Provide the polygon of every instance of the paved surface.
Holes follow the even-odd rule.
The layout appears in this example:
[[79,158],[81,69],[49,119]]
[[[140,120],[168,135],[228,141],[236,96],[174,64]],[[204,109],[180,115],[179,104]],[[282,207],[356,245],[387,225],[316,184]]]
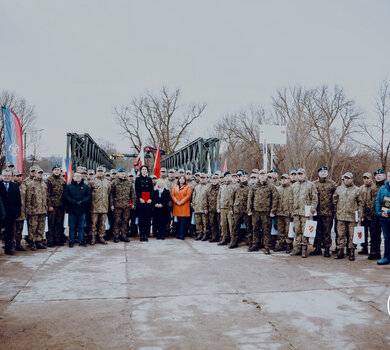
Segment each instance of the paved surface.
[[136,241],[92,247],[54,248],[44,251],[21,253],[12,257],[0,255],[0,349],[147,349],[325,349],[390,349],[390,317],[387,311],[387,300],[390,294],[390,266],[380,267],[360,255],[355,262],[341,261],[319,257],[291,257],[281,253],[265,256],[263,252],[247,253],[245,247],[232,250],[205,242],[170,239],[163,241],[150,240],[146,243]]

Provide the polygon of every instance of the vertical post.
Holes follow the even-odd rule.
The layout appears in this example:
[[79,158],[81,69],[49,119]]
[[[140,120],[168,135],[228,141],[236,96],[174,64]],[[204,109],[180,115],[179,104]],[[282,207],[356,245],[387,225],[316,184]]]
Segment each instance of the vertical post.
[[267,173],[268,171],[268,157],[267,146],[267,142],[264,138],[263,145],[263,168]]
[[273,169],[274,167],[274,144],[269,145],[271,146],[271,152],[270,165],[270,169]]

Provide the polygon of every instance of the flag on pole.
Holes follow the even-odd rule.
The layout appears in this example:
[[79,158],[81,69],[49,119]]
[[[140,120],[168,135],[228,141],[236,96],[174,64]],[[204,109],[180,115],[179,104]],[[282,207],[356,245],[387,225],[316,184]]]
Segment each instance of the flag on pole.
[[67,161],[67,165],[66,178],[65,176],[67,184],[71,183],[71,181],[73,177],[72,166],[72,164],[71,155],[70,152]]
[[141,142],[140,152],[137,158],[135,159],[134,164],[137,168],[138,169],[140,169],[142,165],[146,164],[145,163],[144,158],[144,153],[142,144]]
[[66,174],[65,175],[66,178],[67,169],[66,165],[65,158],[62,158],[62,167],[61,165],[62,174]]
[[2,107],[2,112],[4,132],[4,136],[5,158],[6,162],[12,162],[15,166],[15,170],[19,170],[23,173],[23,151],[22,130],[20,122],[17,116],[13,111],[6,107]]
[[267,146],[267,142],[264,138],[263,147],[263,169],[267,172],[268,172],[267,165],[268,161]]
[[225,157],[224,165],[222,170],[225,174],[226,171],[228,171],[227,163],[227,159]]
[[154,174],[156,175],[157,179],[159,179],[161,174],[161,169],[160,152],[160,146],[158,146],[157,152],[155,160],[154,169]]
[[218,170],[218,161],[216,158],[214,170],[214,175]]

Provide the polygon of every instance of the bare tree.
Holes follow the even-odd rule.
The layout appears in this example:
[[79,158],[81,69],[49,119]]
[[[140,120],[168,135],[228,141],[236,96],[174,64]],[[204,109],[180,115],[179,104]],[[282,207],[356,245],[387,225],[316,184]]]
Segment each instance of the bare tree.
[[[5,90],[3,90],[0,95],[0,105],[9,108],[15,112],[19,119],[21,124],[22,132],[24,134],[33,128],[35,123],[36,119],[35,107],[27,102],[25,98],[19,97],[16,93]],[[0,169],[4,166],[5,158],[4,141],[3,122],[1,119],[0,134]],[[28,145],[24,145],[25,149]]]
[[386,172],[390,147],[390,81],[387,79],[383,80],[376,99],[376,119],[374,119],[374,123],[361,123],[360,126],[361,135],[368,137],[367,141],[363,138],[359,139],[359,143],[370,150],[372,152],[379,158],[382,170],[383,168]]
[[180,88],[171,93],[167,87],[163,87],[157,96],[146,90],[145,96],[138,98],[134,98],[129,105],[118,106],[114,110],[114,117],[116,122],[122,129],[124,134],[130,141],[132,147],[139,151],[141,142],[147,142],[156,147],[159,145],[163,149],[169,154],[175,151],[184,139],[190,125],[197,119],[201,117],[206,105],[204,104],[182,105],[179,104],[181,93]]

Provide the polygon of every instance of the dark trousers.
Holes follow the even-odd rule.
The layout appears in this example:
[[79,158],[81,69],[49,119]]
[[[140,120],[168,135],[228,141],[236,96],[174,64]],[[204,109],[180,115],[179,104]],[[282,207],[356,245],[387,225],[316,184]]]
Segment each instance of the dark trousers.
[[153,216],[153,232],[156,238],[159,239],[165,239],[166,234],[166,230],[167,224],[166,218],[160,217],[162,216],[158,214]]
[[181,239],[184,239],[187,233],[188,223],[190,221],[190,217],[177,217],[178,221],[177,228],[177,237]]
[[138,234],[138,229],[136,223],[136,210],[132,209],[130,211],[130,220],[128,223],[128,236],[131,237],[136,237]]
[[390,260],[390,221],[382,220],[380,220],[380,224],[382,228],[383,232],[384,240],[384,257],[385,257]]
[[368,236],[370,233],[370,253],[373,254],[380,253],[381,237],[381,224],[379,219],[367,220],[365,219],[362,223],[364,227],[365,231],[365,242],[366,243],[362,244],[362,247],[368,248]]
[[75,215],[73,214],[69,214],[69,241],[70,243],[74,243],[75,236],[76,230],[78,233],[78,243],[82,244],[84,236],[85,220],[86,214]]
[[15,220],[6,218],[3,223],[2,225],[4,228],[4,235],[5,251],[8,252],[13,250],[15,237],[14,236],[15,231],[14,230]]
[[148,237],[150,233],[151,219],[150,217],[145,217],[147,218],[139,218],[139,220],[138,225],[139,223],[140,237],[142,239],[144,239]]
[[317,216],[313,218],[315,219],[313,220],[317,221],[317,227],[316,234],[313,245],[316,248],[330,248],[332,244],[331,233],[332,228],[333,224],[333,217],[329,216]]
[[48,212],[48,231],[46,235],[47,243],[50,244],[56,243],[60,241],[64,229],[63,225],[65,212],[63,207],[54,207],[52,212]]

